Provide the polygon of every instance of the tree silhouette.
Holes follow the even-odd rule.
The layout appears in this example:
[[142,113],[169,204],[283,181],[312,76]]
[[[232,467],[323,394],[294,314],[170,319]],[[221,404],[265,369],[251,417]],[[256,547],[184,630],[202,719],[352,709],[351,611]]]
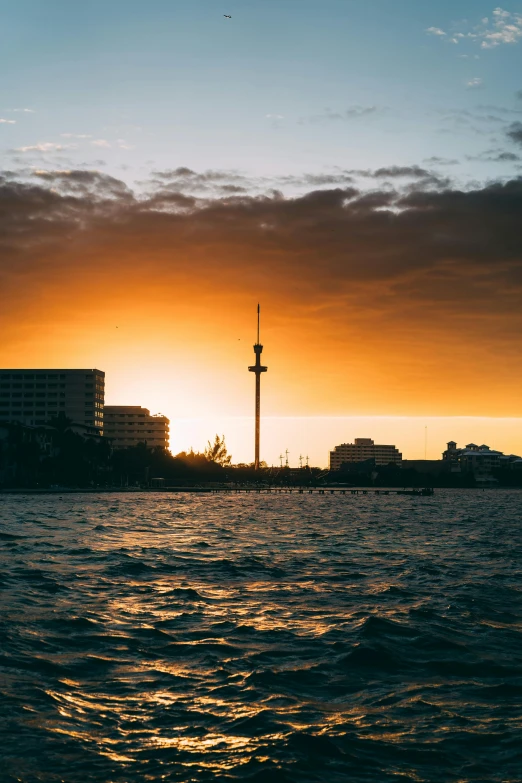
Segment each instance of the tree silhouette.
[[220,437],[216,434],[215,439],[213,444],[209,441],[204,453],[207,460],[222,466],[222,467],[226,467],[230,466],[232,458],[228,453],[224,435]]
[[73,424],[73,420],[67,417],[64,412],[59,412],[57,416],[50,419],[46,424],[51,427],[55,430],[61,435],[71,428]]

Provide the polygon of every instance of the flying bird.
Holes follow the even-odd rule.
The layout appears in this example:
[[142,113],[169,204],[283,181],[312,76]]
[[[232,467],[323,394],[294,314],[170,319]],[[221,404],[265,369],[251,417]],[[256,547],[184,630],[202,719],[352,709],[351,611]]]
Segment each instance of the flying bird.
[[230,15],[224,14],[224,17],[228,19],[230,19],[233,17]]

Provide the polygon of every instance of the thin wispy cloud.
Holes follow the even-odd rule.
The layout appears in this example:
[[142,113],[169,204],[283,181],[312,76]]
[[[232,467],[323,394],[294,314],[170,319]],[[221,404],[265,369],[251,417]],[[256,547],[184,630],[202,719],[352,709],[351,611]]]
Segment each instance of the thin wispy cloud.
[[16,121],[14,120],[10,120],[2,118],[0,118],[0,124],[10,124],[8,125],[16,124]]
[[334,121],[347,121],[360,119],[374,115],[385,110],[384,107],[380,107],[376,105],[371,105],[367,106],[361,105],[353,105],[343,110],[337,111],[327,108],[322,113],[299,119],[299,124],[310,123],[316,123]]
[[469,89],[475,89],[479,88],[483,86],[483,80],[480,78],[476,77],[466,82],[466,87]]
[[8,112],[19,113],[28,113],[32,114],[37,112],[36,111],[32,109],[28,108],[12,108],[7,110]]
[[63,138],[89,139],[92,138],[92,134],[84,134],[66,133],[62,133],[59,135]]
[[50,142],[41,142],[34,145],[30,145],[17,148],[16,149],[17,152],[27,153],[28,152],[39,152],[46,153],[51,152],[62,151],[68,149],[74,149],[76,145],[63,145],[58,143]]
[[112,146],[111,145],[107,140],[103,139],[99,139],[91,141],[91,145],[102,148],[109,148]]

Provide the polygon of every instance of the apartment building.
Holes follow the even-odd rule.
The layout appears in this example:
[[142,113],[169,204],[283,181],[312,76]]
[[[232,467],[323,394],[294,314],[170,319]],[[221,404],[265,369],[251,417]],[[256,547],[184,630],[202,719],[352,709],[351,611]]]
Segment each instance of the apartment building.
[[374,460],[376,466],[381,466],[393,463],[400,466],[402,462],[402,455],[394,445],[381,445],[375,444],[373,440],[368,438],[356,438],[354,443],[347,443],[336,446],[334,450],[330,452],[330,470],[334,471],[339,470],[344,463],[358,463],[370,460]]
[[0,422],[18,422],[31,426],[45,425],[60,414],[64,415],[78,425],[95,429],[99,434],[103,434],[105,372],[95,369],[0,369]]
[[150,448],[156,447],[169,448],[169,419],[161,414],[151,415],[148,409],[137,406],[111,406],[107,405],[104,409],[104,435],[110,439],[114,449],[122,449],[134,446],[140,443],[144,443]]

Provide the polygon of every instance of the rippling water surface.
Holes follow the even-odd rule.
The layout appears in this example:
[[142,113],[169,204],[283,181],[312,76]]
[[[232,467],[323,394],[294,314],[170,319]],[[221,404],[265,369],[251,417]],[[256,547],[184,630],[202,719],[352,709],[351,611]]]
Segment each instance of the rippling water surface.
[[522,777],[522,492],[447,490],[428,498],[352,496],[216,496],[123,494],[0,497],[0,755],[2,783],[181,781],[385,781],[520,781]]

